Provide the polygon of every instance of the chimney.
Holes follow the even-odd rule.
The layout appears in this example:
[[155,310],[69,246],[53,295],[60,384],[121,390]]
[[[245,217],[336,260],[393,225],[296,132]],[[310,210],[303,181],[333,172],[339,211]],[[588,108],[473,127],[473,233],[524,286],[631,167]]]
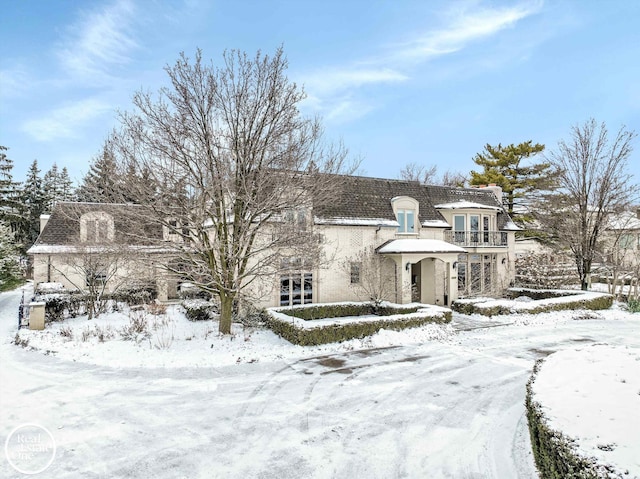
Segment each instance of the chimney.
[[503,201],[503,192],[501,187],[494,183],[490,183],[485,189],[491,190],[497,198],[498,202],[502,205]]
[[50,216],[49,214],[41,214],[40,217],[40,232],[42,232],[49,220]]

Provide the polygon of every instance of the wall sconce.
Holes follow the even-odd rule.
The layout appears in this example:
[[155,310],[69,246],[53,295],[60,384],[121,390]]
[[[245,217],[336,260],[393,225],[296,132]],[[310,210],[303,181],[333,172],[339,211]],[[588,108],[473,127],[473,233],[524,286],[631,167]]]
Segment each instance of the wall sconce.
[[456,261],[454,261],[452,265],[452,268],[455,270],[457,268],[458,262]]
[[503,266],[506,262],[506,258],[502,258],[501,264],[502,262]]
[[410,271],[411,267],[411,263],[409,262],[407,262],[405,266],[405,270],[408,271]]

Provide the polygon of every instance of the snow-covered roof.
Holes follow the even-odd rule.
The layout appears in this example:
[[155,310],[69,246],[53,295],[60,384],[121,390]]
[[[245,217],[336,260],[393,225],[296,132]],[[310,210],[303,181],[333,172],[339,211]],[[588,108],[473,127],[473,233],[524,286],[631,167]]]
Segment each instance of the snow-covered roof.
[[632,212],[624,212],[617,215],[610,220],[609,225],[609,229],[616,230],[636,230],[640,229],[640,219],[636,213]]
[[446,242],[441,240],[429,239],[395,239],[383,245],[377,249],[377,252],[381,254],[404,253],[453,253],[457,254],[467,252],[463,248]]
[[346,217],[342,217],[324,218],[315,216],[314,219],[314,224],[325,225],[352,225],[371,226],[394,227],[398,227],[399,223],[395,220],[391,220],[382,218],[368,218]]
[[175,251],[169,247],[161,247],[150,245],[122,245],[118,244],[110,245],[87,245],[85,244],[71,245],[36,244],[27,250],[27,254],[73,254],[77,253],[90,254],[98,254],[115,253],[129,251],[152,253],[163,253]]
[[448,222],[441,220],[426,220],[422,222],[422,226],[425,227],[448,228],[451,228],[451,226]]
[[437,209],[480,209],[500,211],[503,209],[499,207],[463,200],[455,202],[442,204],[438,204],[434,206]]
[[505,224],[502,229],[508,231],[519,231],[523,228],[521,228],[514,223],[514,222],[509,219]]

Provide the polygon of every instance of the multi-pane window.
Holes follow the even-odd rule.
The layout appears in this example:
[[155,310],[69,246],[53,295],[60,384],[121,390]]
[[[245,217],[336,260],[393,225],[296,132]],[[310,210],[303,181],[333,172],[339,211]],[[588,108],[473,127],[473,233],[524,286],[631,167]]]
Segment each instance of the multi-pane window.
[[477,254],[461,254],[458,258],[457,266],[458,278],[458,291],[460,295],[472,295],[491,292],[495,288],[494,281],[496,280],[497,254],[487,254],[483,255]]
[[398,229],[398,233],[415,233],[415,210],[409,209],[401,209],[397,211],[397,220],[399,224]]
[[105,242],[113,240],[114,233],[113,224],[113,220],[111,216],[103,212],[92,212],[82,216],[80,220],[80,234],[82,242],[95,243]]
[[622,249],[632,249],[634,248],[635,240],[634,235],[630,234],[624,234],[620,236],[619,244],[619,248]]
[[308,304],[313,302],[313,282],[312,273],[291,273],[293,274],[282,275],[280,279],[280,306],[289,306],[301,304]]
[[350,265],[350,283],[353,284],[359,284],[360,282],[361,263],[357,262],[351,262]]
[[307,228],[307,212],[305,208],[299,208],[295,209],[289,209],[285,211],[284,216],[285,222],[291,225],[293,225],[301,231],[305,231]]

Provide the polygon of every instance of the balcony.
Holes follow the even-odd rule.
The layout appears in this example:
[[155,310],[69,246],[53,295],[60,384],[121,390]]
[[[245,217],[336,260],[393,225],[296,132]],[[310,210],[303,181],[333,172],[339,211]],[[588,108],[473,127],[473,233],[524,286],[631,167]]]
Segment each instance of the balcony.
[[471,247],[475,248],[490,247],[507,247],[507,232],[497,231],[445,231],[445,241],[452,244],[463,247]]

